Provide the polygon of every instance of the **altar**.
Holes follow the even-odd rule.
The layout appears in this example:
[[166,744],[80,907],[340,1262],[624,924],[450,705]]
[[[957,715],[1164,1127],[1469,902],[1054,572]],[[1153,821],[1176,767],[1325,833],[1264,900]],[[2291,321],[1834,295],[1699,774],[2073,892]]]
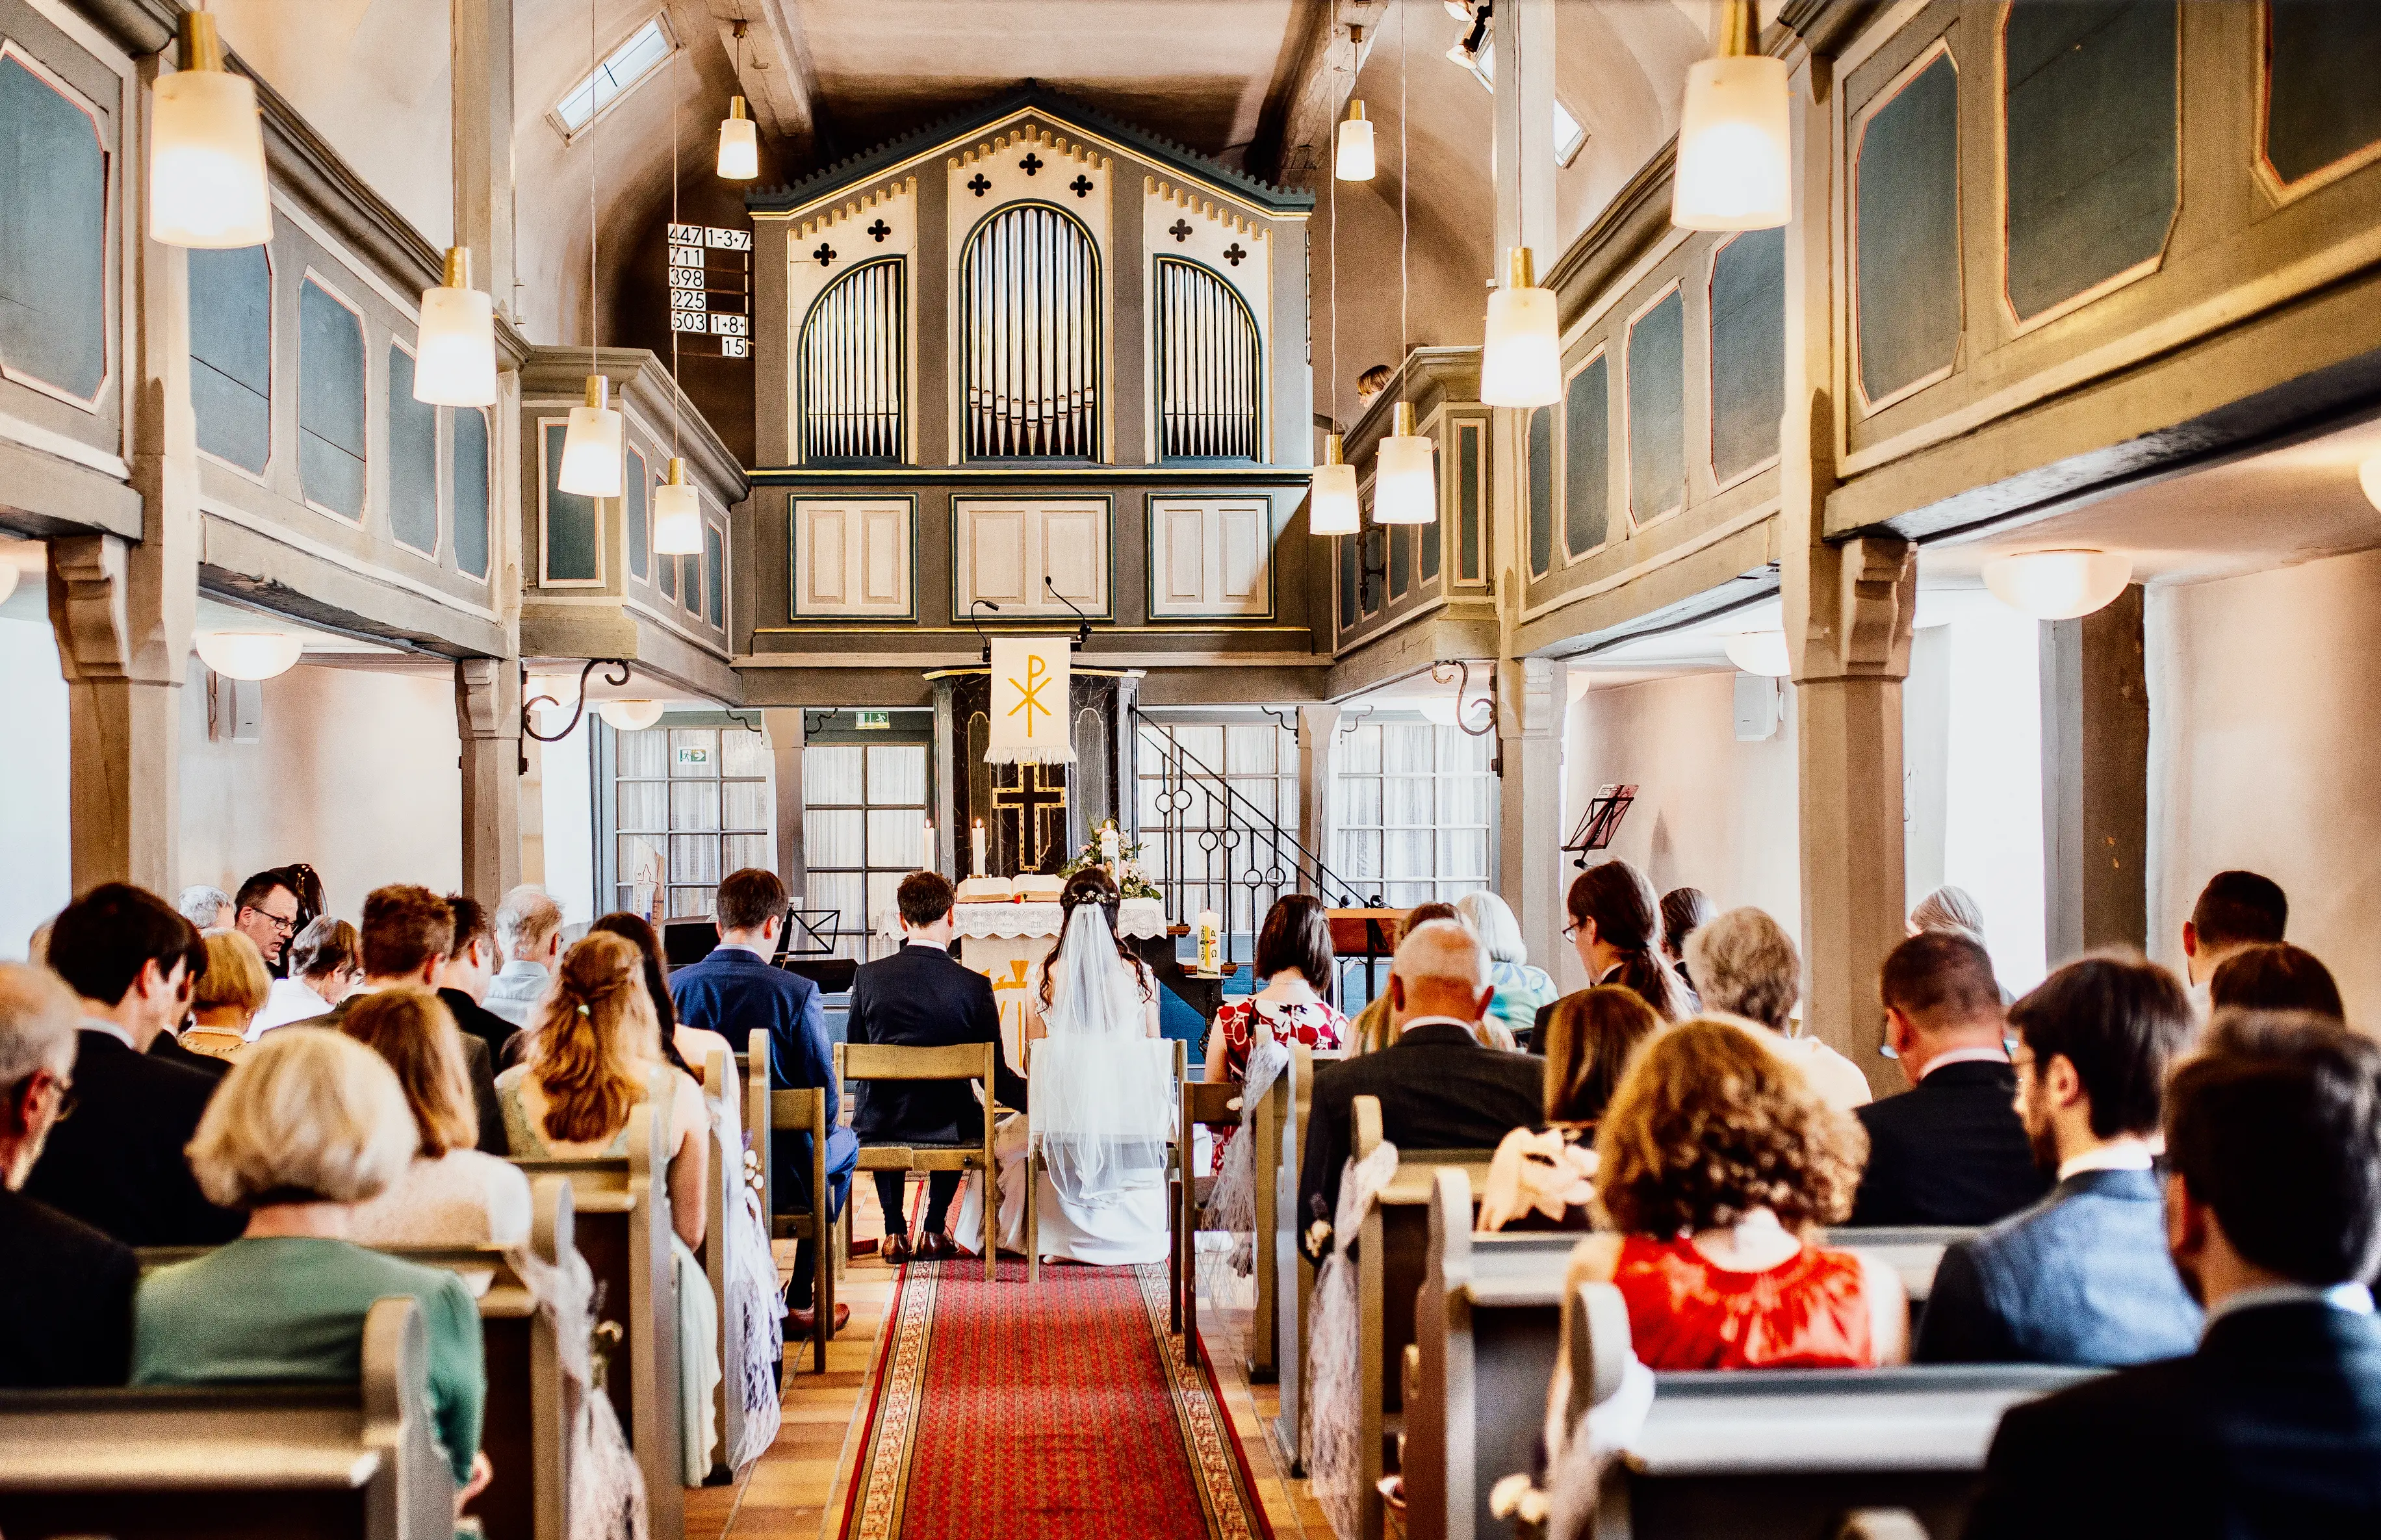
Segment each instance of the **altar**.
[[[991,978],[999,1013],[1004,1051],[1012,1068],[1023,1072],[1022,1033],[1028,976],[1032,969],[1045,959],[1058,939],[1062,910],[1057,902],[963,902],[953,907],[954,937],[960,961]],[[1138,897],[1122,901],[1117,925],[1127,940],[1164,938],[1169,930],[1161,900]],[[887,943],[898,946],[900,932],[897,911],[888,910],[877,917],[877,931]]]

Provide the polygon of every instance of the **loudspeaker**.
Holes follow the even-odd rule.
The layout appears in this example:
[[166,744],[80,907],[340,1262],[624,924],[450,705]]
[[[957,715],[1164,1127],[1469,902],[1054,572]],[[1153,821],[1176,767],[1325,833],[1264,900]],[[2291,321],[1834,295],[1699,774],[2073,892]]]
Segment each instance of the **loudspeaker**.
[[1734,697],[1734,733],[1738,741],[1763,741],[1774,737],[1781,717],[1781,681],[1771,677],[1740,671],[1735,676]]

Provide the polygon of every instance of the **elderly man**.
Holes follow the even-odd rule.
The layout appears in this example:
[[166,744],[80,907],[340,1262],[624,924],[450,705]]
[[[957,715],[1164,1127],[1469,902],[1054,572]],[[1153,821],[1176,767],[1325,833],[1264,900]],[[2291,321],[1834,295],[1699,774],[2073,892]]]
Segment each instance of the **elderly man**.
[[545,993],[564,948],[563,916],[558,905],[539,886],[522,884],[505,894],[494,917],[494,927],[505,959],[504,966],[490,982],[479,1004],[517,1029],[530,1027],[536,1005]]
[[201,934],[229,927],[234,911],[232,898],[218,887],[203,883],[184,887],[177,898],[176,908]]
[[1479,939],[1459,921],[1431,921],[1408,933],[1397,950],[1389,984],[1390,1015],[1398,1035],[1389,1046],[1319,1069],[1314,1078],[1312,1110],[1300,1173],[1301,1248],[1318,1264],[1331,1250],[1343,1168],[1352,1148],[1351,1103],[1360,1094],[1380,1099],[1384,1139],[1405,1149],[1492,1149],[1514,1128],[1536,1129],[1543,1124],[1544,1060],[1484,1045],[1482,1024],[1495,999],[1488,958]]

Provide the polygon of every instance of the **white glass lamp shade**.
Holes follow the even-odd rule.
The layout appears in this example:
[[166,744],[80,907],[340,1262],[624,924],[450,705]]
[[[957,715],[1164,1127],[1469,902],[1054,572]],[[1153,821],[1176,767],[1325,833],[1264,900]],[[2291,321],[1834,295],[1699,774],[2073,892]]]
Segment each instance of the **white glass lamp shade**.
[[653,543],[655,553],[663,555],[696,555],[703,551],[703,532],[698,489],[685,480],[685,459],[674,457],[669,462],[667,481],[657,490],[654,502]]
[[5,603],[16,591],[21,577],[20,568],[9,560],[0,558],[0,603]]
[[732,98],[729,116],[720,124],[715,172],[720,178],[731,180],[753,180],[759,174],[756,124],[746,115],[746,99],[739,95]]
[[1344,462],[1341,434],[1328,434],[1324,464],[1315,468],[1311,489],[1309,515],[1309,532],[1320,536],[1357,534],[1361,527],[1361,510],[1355,470]]
[[1739,633],[1728,636],[1724,642],[1727,655],[1735,666],[1744,672],[1774,678],[1789,675],[1791,667],[1787,639],[1782,629]]
[[1373,127],[1365,116],[1361,100],[1350,100],[1348,116],[1338,125],[1335,159],[1336,179],[1352,181],[1369,181],[1375,176],[1375,160]]
[[2361,486],[2366,497],[2377,510],[2381,510],[2381,455],[2376,455],[2364,460],[2360,467],[2359,475]]
[[653,727],[664,714],[664,703],[653,700],[613,700],[601,703],[597,709],[603,720],[618,731],[640,731]]
[[1392,434],[1383,439],[1376,449],[1374,517],[1377,524],[1428,524],[1438,519],[1433,441],[1415,433],[1411,404],[1402,401],[1396,403]]
[[1562,393],[1560,345],[1555,293],[1534,285],[1530,248],[1512,249],[1508,284],[1491,294],[1487,309],[1482,363],[1481,399],[1491,406],[1530,408],[1556,404]]
[[226,71],[212,14],[191,9],[181,16],[182,68],[154,83],[149,175],[149,234],[165,244],[195,249],[235,249],[266,243],[272,237],[272,219],[261,126],[253,82]]
[[1459,709],[1458,701],[1452,695],[1430,695],[1417,698],[1414,703],[1422,716],[1434,725],[1451,727],[1457,725]]
[[1986,562],[1982,573],[1988,591],[2009,606],[2040,620],[2070,619],[2091,614],[2115,600],[2131,580],[2131,564],[2127,555],[2089,550],[2057,550],[2021,554]]
[[597,498],[616,498],[623,495],[624,425],[621,414],[608,406],[608,379],[603,375],[590,375],[587,384],[586,404],[570,409],[556,486],[563,492]]
[[217,630],[198,632],[194,638],[195,648],[203,662],[217,674],[238,679],[261,680],[283,674],[299,661],[303,647],[300,637],[281,632]]
[[1689,69],[1674,174],[1673,225],[1694,230],[1749,230],[1782,226],[1792,217],[1789,68],[1783,60],[1757,55],[1698,60]]
[[413,398],[423,403],[458,407],[494,406],[499,397],[491,296],[470,286],[468,248],[457,247],[447,252],[446,282],[424,291],[421,300],[413,384]]

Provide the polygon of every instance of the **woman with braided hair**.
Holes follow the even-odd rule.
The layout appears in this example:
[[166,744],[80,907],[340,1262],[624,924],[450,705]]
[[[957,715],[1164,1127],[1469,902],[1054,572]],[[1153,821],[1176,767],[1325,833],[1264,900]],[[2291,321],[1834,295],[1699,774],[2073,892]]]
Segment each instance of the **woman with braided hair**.
[[[1568,897],[1569,925],[1564,929],[1588,975],[1590,987],[1615,984],[1633,990],[1666,1023],[1684,1020],[1694,1013],[1695,1002],[1657,949],[1665,931],[1659,897],[1647,877],[1629,862],[1614,859],[1585,869],[1573,882]],[[1543,1045],[1552,1014],[1578,999],[1575,994],[1541,1008],[1534,1023],[1533,1042]]]

